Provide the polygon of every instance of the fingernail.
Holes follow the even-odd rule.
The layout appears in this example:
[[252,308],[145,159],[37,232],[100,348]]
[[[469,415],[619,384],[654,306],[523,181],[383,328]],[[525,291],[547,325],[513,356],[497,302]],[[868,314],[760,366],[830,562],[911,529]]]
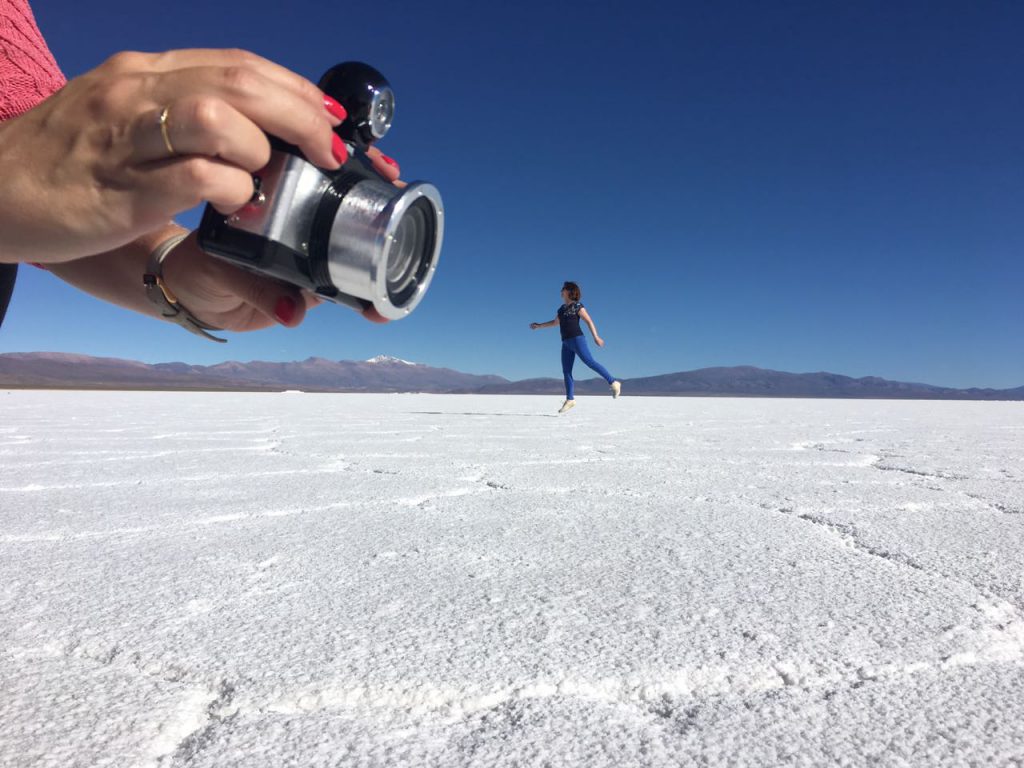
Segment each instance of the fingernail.
[[332,154],[339,164],[344,164],[349,158],[349,153],[347,145],[344,142],[337,134],[332,134]]
[[282,324],[287,325],[291,323],[295,316],[296,306],[294,299],[288,296],[281,296],[278,300],[275,306],[275,315]]
[[339,120],[343,121],[348,117],[347,112],[341,104],[331,97],[327,95],[323,95],[323,104],[328,113]]
[[380,154],[381,158],[387,163],[392,166],[397,166],[397,162],[392,158],[382,153]]

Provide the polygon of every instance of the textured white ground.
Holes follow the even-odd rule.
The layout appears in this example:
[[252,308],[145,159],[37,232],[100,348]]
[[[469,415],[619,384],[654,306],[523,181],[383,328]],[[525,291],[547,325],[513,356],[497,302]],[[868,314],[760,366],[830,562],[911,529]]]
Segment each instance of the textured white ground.
[[575,411],[556,418],[560,398],[399,395],[60,393],[0,392],[0,766],[317,766],[1022,765],[1024,757],[1024,404],[723,399],[581,398]]

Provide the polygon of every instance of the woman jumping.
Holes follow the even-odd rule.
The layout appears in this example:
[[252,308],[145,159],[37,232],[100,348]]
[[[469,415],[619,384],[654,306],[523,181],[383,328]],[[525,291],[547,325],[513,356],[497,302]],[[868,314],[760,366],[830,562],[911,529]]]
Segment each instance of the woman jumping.
[[577,283],[566,281],[561,290],[562,306],[558,309],[556,318],[547,322],[529,324],[532,330],[560,325],[562,342],[561,359],[567,397],[558,412],[563,413],[575,406],[572,370],[577,354],[586,365],[599,374],[609,383],[613,398],[617,398],[621,390],[621,383],[617,380],[601,365],[593,359],[580,326],[581,319],[586,323],[590,330],[595,343],[600,347],[604,347],[604,340],[598,335],[594,322],[587,311],[580,302],[581,292]]

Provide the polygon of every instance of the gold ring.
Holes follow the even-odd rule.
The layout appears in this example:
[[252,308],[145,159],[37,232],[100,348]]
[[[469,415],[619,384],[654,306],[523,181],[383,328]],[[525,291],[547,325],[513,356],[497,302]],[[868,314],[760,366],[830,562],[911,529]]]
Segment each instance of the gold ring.
[[175,156],[178,154],[171,143],[169,136],[167,124],[170,106],[165,106],[161,112],[158,121],[163,140],[166,147],[171,156]]

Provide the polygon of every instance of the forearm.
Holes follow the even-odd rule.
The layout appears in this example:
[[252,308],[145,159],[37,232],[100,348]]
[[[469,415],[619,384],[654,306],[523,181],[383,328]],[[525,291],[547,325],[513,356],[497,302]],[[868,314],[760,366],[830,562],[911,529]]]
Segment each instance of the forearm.
[[553,327],[559,324],[557,320],[552,320],[546,322],[538,323],[537,326],[539,328],[546,328]]
[[590,330],[592,337],[596,340],[599,336],[595,325],[593,321],[587,318],[586,323]]
[[62,280],[100,299],[149,316],[158,317],[157,309],[146,296],[142,278],[150,254],[161,243],[173,236],[188,231],[175,224],[169,224],[119,248],[100,254],[75,260],[47,265],[47,269]]

